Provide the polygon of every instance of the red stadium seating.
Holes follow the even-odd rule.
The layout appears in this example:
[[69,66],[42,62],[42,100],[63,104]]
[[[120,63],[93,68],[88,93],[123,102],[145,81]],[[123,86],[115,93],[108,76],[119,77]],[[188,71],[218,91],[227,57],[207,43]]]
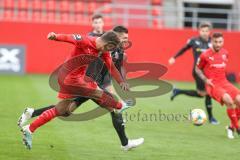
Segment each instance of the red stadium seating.
[[74,16],[75,20],[74,18],[74,23],[79,24],[81,24],[83,20],[83,16],[80,12],[79,14],[75,14],[75,18]]
[[4,4],[3,4],[5,8],[12,9],[14,8],[14,0],[3,0],[4,2]]
[[32,4],[33,10],[41,10],[42,8],[43,2],[39,0],[32,0]]
[[104,14],[108,14],[112,12],[112,8],[108,5],[110,3],[105,3],[102,5],[106,7],[104,8],[103,12]]
[[133,19],[129,20],[129,22],[128,27],[133,27],[134,26],[146,28],[148,25],[148,21],[144,19]]
[[46,3],[46,7],[47,11],[55,11],[56,9],[56,1],[54,0],[47,0]]
[[161,16],[162,15],[162,11],[161,8],[154,6],[152,10],[152,15],[155,16]]
[[4,8],[4,1],[0,1],[0,8]]
[[28,4],[29,6],[28,0],[19,0],[18,3],[18,8],[21,9],[28,9]]
[[[143,8],[137,9],[129,8],[128,14],[134,14],[140,16],[149,14],[149,10],[144,8],[144,7],[150,3],[152,10],[150,10],[150,14],[153,16],[153,20],[150,20],[152,24],[155,28],[161,27],[163,23],[158,19],[161,18],[162,12],[160,5],[162,4],[162,0],[130,0],[114,0],[116,1],[108,0],[88,0],[90,1],[80,0],[0,0],[0,7],[3,7],[2,14],[0,15],[2,20],[6,20],[8,21],[12,20],[17,21],[26,21],[33,20],[34,22],[55,23],[74,23],[88,25],[90,24],[90,16],[95,13],[99,9],[101,8],[101,13],[105,14],[105,24],[108,26],[115,25],[113,24],[123,22],[123,18],[116,19],[116,17],[111,17],[111,14],[113,11],[109,4],[136,4],[144,6]],[[130,18],[126,25],[140,27],[149,27],[149,19],[137,19]],[[122,15],[124,12],[124,8],[114,9],[114,12],[114,13]]]
[[162,0],[152,0],[151,4],[152,2],[152,5],[162,5]]
[[104,20],[104,24],[107,26],[112,26],[113,25],[112,20],[112,18],[110,17],[105,17]]
[[55,12],[53,10],[52,12],[48,12],[47,15],[47,22],[52,23],[53,23],[57,20],[55,20],[56,16],[55,18]]
[[69,12],[70,10],[70,2],[67,0],[64,0],[60,1],[60,11],[63,12]]
[[39,22],[41,19],[41,12],[37,11],[34,11],[32,14],[32,20],[35,22]]
[[77,13],[83,13],[84,9],[84,5],[83,2],[79,1],[75,1],[74,6],[74,12]]
[[18,19],[21,21],[28,21],[28,11],[26,10],[21,10],[19,11],[18,12]]
[[14,14],[13,10],[4,10],[4,19],[8,21],[13,20],[14,16],[13,18]]
[[156,19],[155,18],[152,22],[153,28],[163,28],[164,25],[162,20]]
[[88,7],[88,14],[93,14],[95,11],[97,7],[97,4],[95,2],[91,2],[89,3],[85,3]]
[[66,23],[69,21],[69,13],[61,13],[60,20],[61,22]]

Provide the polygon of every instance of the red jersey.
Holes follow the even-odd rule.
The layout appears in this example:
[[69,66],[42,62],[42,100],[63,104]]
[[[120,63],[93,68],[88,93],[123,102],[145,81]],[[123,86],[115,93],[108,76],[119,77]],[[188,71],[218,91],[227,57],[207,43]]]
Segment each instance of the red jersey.
[[214,83],[218,83],[224,81],[226,81],[226,67],[228,60],[228,54],[227,50],[223,49],[223,48],[218,52],[213,51],[212,47],[200,55],[199,60],[198,58],[197,67],[200,69],[202,69],[205,75],[208,79],[212,79],[213,84]]
[[[113,63],[109,52],[102,53],[101,56],[101,57],[99,55],[100,51],[96,49],[96,37],[85,36],[69,34],[57,34],[56,37],[56,41],[61,41],[70,43],[74,45],[75,46],[73,51],[71,53],[67,59],[68,60],[73,58],[77,56],[84,55],[91,55],[96,57],[97,58],[98,57],[102,58],[103,61],[107,67],[109,71],[116,80],[119,83],[123,82],[123,80],[120,74]],[[71,79],[78,78],[78,79],[85,76],[86,70],[88,66],[89,65],[84,65],[86,66],[81,66],[72,72],[70,73],[69,78]],[[90,62],[87,63],[90,64],[93,60]]]

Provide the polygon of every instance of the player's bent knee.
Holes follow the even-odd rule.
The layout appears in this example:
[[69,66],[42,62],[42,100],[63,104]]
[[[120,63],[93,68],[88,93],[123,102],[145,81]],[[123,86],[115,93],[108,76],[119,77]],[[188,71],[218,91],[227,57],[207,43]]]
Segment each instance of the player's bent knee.
[[222,99],[224,103],[226,106],[231,108],[234,107],[234,103],[230,95],[226,93],[224,94]]
[[208,94],[204,91],[201,91],[199,90],[197,91],[200,96],[203,97],[207,95]]
[[238,107],[240,107],[240,95],[237,95],[235,99],[235,102]]
[[69,109],[69,105],[70,105],[72,101],[70,100],[64,100],[60,101],[56,106],[56,110],[57,110],[59,116],[63,116],[68,114],[65,113],[68,113]]

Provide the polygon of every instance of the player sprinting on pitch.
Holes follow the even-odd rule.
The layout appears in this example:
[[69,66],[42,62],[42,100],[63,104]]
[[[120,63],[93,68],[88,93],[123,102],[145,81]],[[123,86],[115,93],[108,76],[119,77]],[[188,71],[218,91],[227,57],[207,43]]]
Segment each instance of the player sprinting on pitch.
[[228,81],[226,77],[226,66],[228,62],[228,51],[223,48],[224,43],[224,39],[222,33],[213,33],[212,38],[212,47],[205,52],[201,54],[198,60],[197,65],[195,69],[199,77],[204,81],[206,86],[206,90],[208,94],[222,105],[226,105],[227,109],[227,114],[231,122],[231,125],[226,127],[227,131],[227,135],[229,139],[234,139],[234,130],[240,135],[240,130],[238,122],[240,118],[240,90]]
[[210,97],[206,94],[204,82],[202,80],[196,73],[194,68],[195,68],[197,60],[201,53],[208,49],[211,45],[210,32],[212,25],[208,22],[202,22],[199,26],[199,35],[200,36],[191,38],[184,47],[180,50],[178,52],[175,56],[169,59],[169,63],[170,65],[174,64],[177,58],[184,54],[187,50],[192,49],[193,52],[194,64],[192,71],[192,75],[195,81],[196,85],[196,90],[187,90],[175,88],[173,89],[171,97],[171,100],[174,100],[175,97],[182,94],[188,96],[201,98],[205,96],[205,104],[208,115],[209,122],[215,125],[220,123],[214,118],[214,117],[212,113],[212,102]]
[[[85,75],[86,71],[87,65],[81,66],[75,70],[69,73],[66,79],[62,79],[61,75],[65,72],[61,70],[59,74],[60,74],[59,82],[60,86],[59,98],[63,100],[57,103],[54,108],[49,109],[45,111],[35,120],[29,125],[24,126],[22,130],[23,132],[23,139],[24,143],[28,149],[32,149],[32,134],[36,129],[45,124],[52,119],[58,116],[62,116],[68,111],[70,106],[74,103],[74,98],[80,96],[92,98],[101,106],[106,108],[111,111],[115,109],[117,112],[121,112],[126,109],[130,107],[123,102],[116,101],[113,97],[99,87],[96,82],[91,80],[92,79]],[[116,48],[120,42],[118,37],[116,33],[112,31],[108,31],[101,36],[96,38],[92,37],[86,37],[78,35],[70,35],[50,33],[49,32],[48,39],[58,41],[68,42],[75,45],[74,51],[73,51],[68,59],[69,60],[75,59],[82,55],[82,56],[86,55],[98,57],[101,57],[105,63],[111,74],[121,86],[123,90],[128,90],[128,85],[123,79],[112,62],[109,51]],[[72,62],[81,62],[81,60],[86,61],[85,63],[90,63],[95,59],[84,59],[84,57],[83,57]],[[63,70],[66,70],[72,67],[71,64],[64,67]],[[76,94],[72,88],[81,88],[77,91],[79,95]],[[64,85],[70,86],[70,89],[65,87]]]

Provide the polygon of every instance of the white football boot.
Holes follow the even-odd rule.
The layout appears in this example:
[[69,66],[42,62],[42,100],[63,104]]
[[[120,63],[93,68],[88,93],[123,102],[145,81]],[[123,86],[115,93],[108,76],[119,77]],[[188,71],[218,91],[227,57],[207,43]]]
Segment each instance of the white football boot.
[[23,126],[21,132],[22,130],[23,138],[23,144],[24,144],[26,148],[30,150],[32,147],[32,133],[29,128],[30,125],[25,125],[27,126]]
[[227,133],[227,137],[230,139],[234,139],[234,131],[228,126],[226,126]]
[[25,123],[31,118],[34,111],[34,109],[32,108],[26,108],[18,120],[18,122],[17,123],[20,128],[22,128]]
[[130,105],[129,105],[123,101],[121,101],[122,105],[122,108],[120,109],[115,109],[114,112],[119,113],[121,113],[129,108],[133,107]]
[[138,139],[128,140],[128,144],[125,146],[121,146],[121,148],[125,151],[132,150],[130,149],[135,148],[139,146],[144,143],[144,138],[140,138]]

